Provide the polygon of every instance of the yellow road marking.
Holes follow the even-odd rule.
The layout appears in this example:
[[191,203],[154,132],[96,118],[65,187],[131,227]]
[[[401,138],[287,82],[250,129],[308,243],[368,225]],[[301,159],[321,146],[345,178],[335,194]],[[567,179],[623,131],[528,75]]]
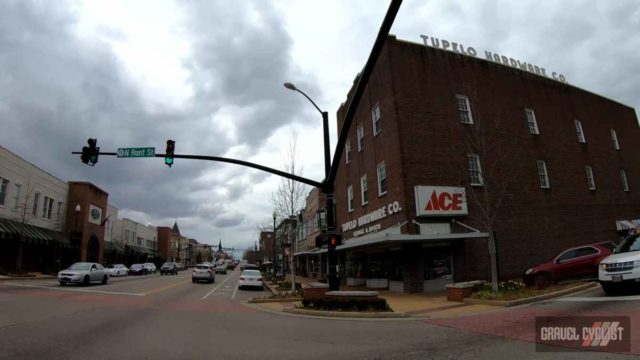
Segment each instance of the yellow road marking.
[[149,291],[142,293],[145,297],[146,296],[150,294],[167,290],[181,285],[189,283],[191,281],[183,281],[181,282],[172,284],[159,288],[153,289]]

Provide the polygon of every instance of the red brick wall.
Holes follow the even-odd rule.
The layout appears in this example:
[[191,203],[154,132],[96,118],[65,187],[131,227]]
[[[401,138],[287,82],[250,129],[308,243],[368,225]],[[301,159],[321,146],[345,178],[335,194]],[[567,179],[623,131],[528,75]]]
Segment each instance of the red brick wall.
[[[80,233],[80,250],[78,256],[77,261],[87,261],[88,248],[89,239],[94,235],[98,240],[98,262],[103,262],[104,240],[104,226],[94,224],[88,221],[89,217],[89,212],[91,204],[102,209],[102,214],[101,223],[105,219],[107,211],[108,197],[107,193],[89,182],[69,182],[68,204],[66,218],[66,229],[71,233],[76,233],[76,218],[77,220],[77,232]],[[81,210],[77,215],[75,211],[76,205],[80,205]]]

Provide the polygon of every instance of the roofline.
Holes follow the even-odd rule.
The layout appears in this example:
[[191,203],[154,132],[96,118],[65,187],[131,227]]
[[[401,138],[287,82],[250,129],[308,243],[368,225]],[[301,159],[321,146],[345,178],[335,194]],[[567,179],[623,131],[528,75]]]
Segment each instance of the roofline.
[[0,144],[0,148],[5,150],[9,153],[21,160],[52,177],[64,183],[68,182],[64,180],[55,175],[54,175],[31,162],[23,158],[17,154],[13,152],[7,148],[1,145]]
[[68,181],[68,184],[71,185],[87,185],[91,187],[93,187],[99,190],[104,193],[104,194],[109,195],[109,193],[105,191],[96,185],[90,182],[84,181]]

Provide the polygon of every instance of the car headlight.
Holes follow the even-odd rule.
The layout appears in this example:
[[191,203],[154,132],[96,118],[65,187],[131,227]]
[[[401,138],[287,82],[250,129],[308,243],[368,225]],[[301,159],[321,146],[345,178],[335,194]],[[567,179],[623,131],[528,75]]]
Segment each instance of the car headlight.
[[640,260],[636,260],[632,263],[634,264],[634,268],[640,268]]
[[600,267],[602,270],[606,270],[607,264],[602,263],[601,262]]
[[532,273],[533,272],[533,268],[528,269],[525,273],[525,275],[528,275]]

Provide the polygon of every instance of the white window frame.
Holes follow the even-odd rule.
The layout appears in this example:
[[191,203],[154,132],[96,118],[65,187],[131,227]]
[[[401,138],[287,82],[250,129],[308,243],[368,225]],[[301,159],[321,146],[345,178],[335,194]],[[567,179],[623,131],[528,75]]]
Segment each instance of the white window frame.
[[614,129],[610,129],[611,141],[612,139],[613,145],[615,150],[620,150],[620,147],[616,132]]
[[359,152],[363,150],[364,146],[364,128],[362,123],[357,126],[357,134],[358,150]]
[[460,95],[456,95],[457,111],[460,117],[460,122],[464,124],[474,124],[472,112],[468,96],[464,95]]
[[596,190],[596,185],[592,167],[590,165],[586,165],[585,167],[587,183],[589,191],[590,190]]
[[368,187],[367,176],[366,174],[361,177],[360,181],[361,195],[361,202],[362,206],[368,204]]
[[347,189],[347,196],[348,212],[350,213],[354,211],[354,204],[353,187],[351,184]]
[[372,109],[372,121],[373,135],[375,136],[381,132],[381,113],[379,104],[377,103]]
[[33,203],[32,214],[33,216],[37,216],[38,213],[39,201],[41,193],[38,191],[37,190],[34,194],[34,199]]
[[45,196],[42,211],[42,215],[40,216],[44,219],[46,219],[50,220],[51,218],[53,203],[53,199],[47,196]]
[[525,114],[529,130],[529,133],[535,135],[539,135],[539,130],[534,110],[530,108],[525,108]]
[[628,192],[629,192],[629,188],[628,181],[626,174],[626,172],[624,169],[620,169],[620,174],[623,187],[623,191]]
[[471,153],[467,155],[467,165],[469,176],[470,186],[483,186],[483,180],[481,166],[480,157],[476,154]]
[[351,147],[350,142],[347,138],[347,140],[345,144],[345,164],[349,164],[351,161]]
[[537,160],[538,174],[541,188],[546,189],[550,188],[550,184],[545,160]]
[[15,183],[14,184],[14,193],[15,191],[14,198],[14,209],[18,209],[20,204],[19,201],[20,201],[21,189],[21,184]]
[[585,137],[583,128],[580,120],[576,119],[574,119],[574,123],[576,130],[578,141],[578,142],[582,143],[586,143],[586,137]]
[[[385,162],[381,162],[377,167],[377,175],[378,193],[378,197],[382,196],[386,194],[388,190],[388,185],[386,169]],[[383,192],[382,188],[382,183],[383,179],[385,182],[385,188]]]
[[6,204],[6,200],[9,187],[9,180],[4,178],[0,177],[0,207],[4,207]]

